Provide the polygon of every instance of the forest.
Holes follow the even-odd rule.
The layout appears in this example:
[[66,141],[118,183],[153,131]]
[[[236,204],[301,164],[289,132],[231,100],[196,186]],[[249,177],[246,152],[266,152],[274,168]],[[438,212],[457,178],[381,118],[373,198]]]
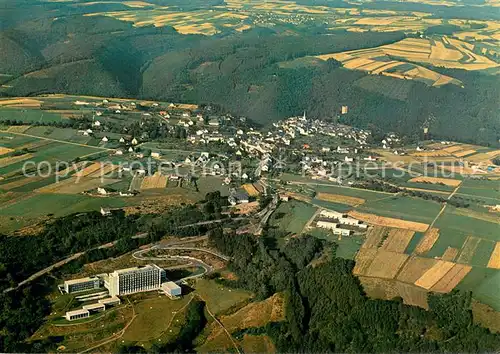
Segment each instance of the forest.
[[[300,36],[288,34],[286,28],[256,28],[240,33],[230,31],[209,37],[201,35],[181,35],[170,27],[134,27],[129,23],[102,16],[67,16],[54,20],[40,15],[37,5],[31,9],[32,16],[24,21],[14,21],[8,16],[11,12],[17,16],[18,11],[5,5],[6,11],[0,17],[7,23],[0,32],[0,72],[13,76],[0,76],[0,96],[29,96],[48,93],[61,93],[115,97],[128,97],[202,104],[217,104],[235,115],[244,116],[262,125],[307,111],[310,118],[337,118],[341,105],[349,105],[349,113],[341,118],[341,122],[359,127],[398,132],[419,139],[423,125],[430,121],[430,134],[437,139],[447,139],[497,147],[500,134],[495,114],[500,97],[496,78],[487,74],[432,67],[437,72],[454,77],[463,82],[464,88],[449,84],[442,87],[429,87],[419,82],[366,74],[318,61],[295,66],[294,60],[302,57],[377,46],[395,42],[405,37],[402,32],[381,33],[371,32],[361,33],[336,31],[329,33],[320,28],[303,29]],[[437,27],[430,31],[447,32],[451,26]],[[64,10],[50,3],[55,12]],[[394,87],[389,93],[384,87]]]
[[471,308],[471,294],[455,291],[445,295],[429,294],[429,311],[403,304],[402,299],[384,300],[371,299],[366,296],[359,281],[352,273],[355,262],[335,257],[335,244],[328,244],[309,236],[293,238],[281,250],[275,244],[276,230],[266,230],[264,237],[259,238],[249,235],[236,235],[224,233],[221,229],[211,231],[210,239],[219,250],[228,254],[237,254],[228,267],[238,275],[238,281],[224,281],[225,285],[241,287],[254,291],[258,298],[264,298],[278,291],[285,293],[286,309],[286,322],[271,323],[262,328],[247,328],[248,333],[271,335],[278,351],[285,352],[490,352],[500,349],[500,336],[473,323]]

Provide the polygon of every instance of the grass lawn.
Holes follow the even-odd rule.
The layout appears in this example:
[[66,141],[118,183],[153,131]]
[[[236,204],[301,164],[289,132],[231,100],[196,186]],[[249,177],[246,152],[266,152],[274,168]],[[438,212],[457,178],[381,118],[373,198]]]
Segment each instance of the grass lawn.
[[308,233],[311,235],[318,238],[323,239],[334,242],[338,245],[336,256],[341,258],[353,260],[357,252],[360,248],[364,241],[364,238],[361,236],[355,236],[343,237],[339,240],[338,236],[326,230],[318,228],[315,228]]
[[135,312],[137,316],[128,328],[122,338],[123,340],[136,342],[138,341],[145,342],[150,341],[162,336],[163,332],[168,330],[170,322],[176,313],[182,309],[190,300],[192,296],[185,296],[177,300],[172,300],[164,295],[157,295],[134,303]]
[[251,298],[252,297],[252,293],[248,291],[240,289],[229,288],[221,285],[212,280],[201,279],[197,279],[194,286],[196,294],[200,296],[206,303],[211,312],[216,315],[225,312],[234,306],[243,302]]
[[269,223],[273,226],[277,226],[282,229],[288,232],[297,234],[301,232],[308,221],[314,214],[316,210],[316,208],[306,203],[293,200],[289,202],[281,203],[272,216]]

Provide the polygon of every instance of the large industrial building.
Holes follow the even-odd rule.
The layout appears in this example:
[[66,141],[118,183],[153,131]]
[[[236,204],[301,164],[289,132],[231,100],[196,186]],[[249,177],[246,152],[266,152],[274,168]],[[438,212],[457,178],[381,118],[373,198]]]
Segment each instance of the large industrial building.
[[92,290],[101,288],[101,282],[99,278],[95,277],[88,277],[86,278],[77,279],[69,280],[64,282],[64,291],[69,294],[78,292]]
[[141,267],[136,267],[119,270],[110,273],[104,283],[105,287],[109,290],[109,294],[112,296],[124,295],[148,291],[159,290],[161,287],[162,278],[165,277],[163,269],[154,264],[152,265],[148,265]]

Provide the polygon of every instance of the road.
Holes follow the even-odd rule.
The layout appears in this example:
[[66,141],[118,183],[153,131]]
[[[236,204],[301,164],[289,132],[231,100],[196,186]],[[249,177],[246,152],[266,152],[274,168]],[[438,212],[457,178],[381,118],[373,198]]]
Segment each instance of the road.
[[158,244],[146,249],[137,251],[133,255],[134,259],[146,261],[162,261],[171,259],[172,260],[188,261],[188,264],[164,268],[167,269],[176,269],[185,268],[194,265],[204,269],[203,273],[186,277],[179,280],[176,282],[182,282],[187,280],[201,277],[204,275],[213,271],[212,267],[201,260],[197,258],[188,256],[171,256],[167,255],[155,257],[153,256],[143,256],[143,254],[154,250],[191,250],[208,253],[227,261],[231,258],[221,254],[204,248],[186,247],[164,244],[166,245]]
[[227,221],[239,221],[247,219],[246,217],[239,217],[235,218],[229,218],[213,220],[208,221],[204,221],[186,225],[181,226],[178,228],[185,228],[189,227],[196,226],[208,225],[216,223],[221,223]]
[[17,289],[26,284],[50,272],[55,269],[64,265],[82,256],[86,252],[80,252],[82,253],[77,253],[65,259],[53,264],[50,266],[34,274],[28,278],[18,283],[16,287],[12,287],[4,290],[3,293],[7,293]]

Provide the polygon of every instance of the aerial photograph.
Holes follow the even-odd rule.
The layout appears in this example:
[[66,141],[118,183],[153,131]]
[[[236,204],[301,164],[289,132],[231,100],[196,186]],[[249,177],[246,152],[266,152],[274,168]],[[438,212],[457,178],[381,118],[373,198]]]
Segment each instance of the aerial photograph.
[[0,353],[238,353],[500,353],[500,0],[0,0]]

